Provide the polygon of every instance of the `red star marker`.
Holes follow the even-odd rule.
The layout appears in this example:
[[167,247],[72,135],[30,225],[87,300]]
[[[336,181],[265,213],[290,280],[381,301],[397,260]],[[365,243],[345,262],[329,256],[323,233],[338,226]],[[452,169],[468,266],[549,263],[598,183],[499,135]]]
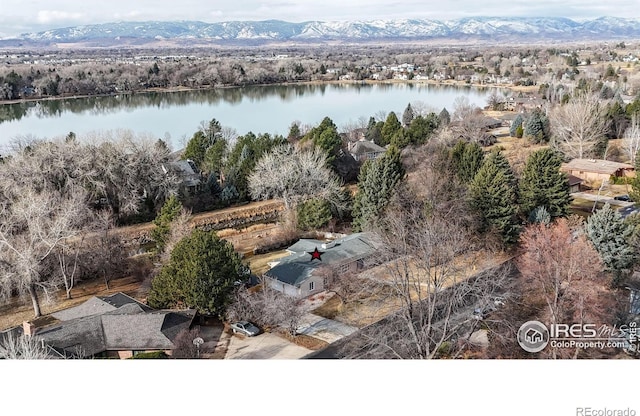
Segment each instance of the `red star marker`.
[[311,261],[315,260],[316,259],[320,261],[322,261],[321,256],[325,252],[320,252],[316,247],[314,251],[312,252],[308,252],[312,257],[311,256]]

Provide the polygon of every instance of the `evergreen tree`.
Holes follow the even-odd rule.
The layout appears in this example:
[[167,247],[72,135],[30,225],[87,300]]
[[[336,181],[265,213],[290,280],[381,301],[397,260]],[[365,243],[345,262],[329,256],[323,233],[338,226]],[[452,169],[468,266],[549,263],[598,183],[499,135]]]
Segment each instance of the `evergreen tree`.
[[529,139],[535,143],[544,143],[548,142],[550,138],[549,127],[549,122],[547,116],[539,109],[535,109],[529,116],[524,124],[524,135]]
[[390,112],[385,121],[381,131],[382,138],[382,142],[381,146],[385,146],[388,144],[390,144],[394,137],[402,130],[402,126],[395,113],[394,112]]
[[534,209],[530,214],[528,219],[530,223],[547,224],[551,224],[551,217],[549,213],[544,206],[539,206]]
[[374,117],[370,117],[365,135],[366,139],[375,143],[382,146],[382,128],[384,125],[384,121],[377,122]]
[[203,169],[210,173],[221,172],[223,168],[223,164],[224,158],[227,152],[227,143],[225,139],[220,138],[212,145],[206,150],[202,164]]
[[484,160],[484,153],[480,145],[475,142],[468,142],[460,140],[451,150],[451,158],[458,177],[462,183],[468,183],[472,181],[478,171],[483,164]]
[[329,202],[323,199],[314,198],[314,199],[309,200],[302,203],[297,207],[298,223],[298,227],[302,230],[316,230],[326,225],[332,219],[331,205]]
[[518,137],[517,133],[519,126],[521,129],[523,122],[523,118],[521,114],[518,114],[514,120],[512,122],[510,128],[510,135],[513,137]]
[[482,166],[478,171],[469,187],[470,202],[471,206],[476,212],[481,220],[480,223],[479,232],[495,232],[500,235],[504,244],[508,246],[517,242],[519,230],[517,215],[518,208],[517,203],[516,180],[512,170],[506,158],[498,151],[493,151],[485,160]]
[[222,189],[218,181],[218,177],[216,173],[210,173],[207,180],[206,187],[210,194],[214,196],[218,196],[222,193]]
[[570,190],[567,175],[560,171],[562,161],[558,153],[551,149],[547,148],[533,152],[528,158],[521,176],[519,192],[520,204],[523,216],[527,218],[536,207],[544,207],[552,218],[565,217],[569,214],[569,208],[571,201]]
[[235,185],[229,184],[225,186],[220,194],[220,198],[223,202],[227,203],[231,203],[239,198],[239,193]]
[[611,208],[610,204],[606,204],[600,209],[590,216],[586,222],[585,229],[587,236],[592,243],[599,254],[606,269],[614,274],[613,286],[617,286],[625,274],[631,271],[636,259],[635,251],[631,243],[631,239],[633,234],[633,227],[622,218],[619,212]]
[[288,140],[294,141],[300,139],[301,135],[300,127],[298,123],[294,122],[295,123],[292,123],[290,127],[288,137],[287,135]]
[[171,223],[180,213],[183,207],[181,203],[177,197],[174,195],[166,200],[153,222],[155,226],[151,231],[151,238],[155,241],[157,252],[161,252],[164,248],[166,241],[169,236]]
[[192,137],[187,144],[182,156],[182,159],[187,160],[192,160],[198,168],[201,168],[205,157],[206,152],[209,146],[208,140],[203,131],[197,131]]
[[628,180],[631,186],[631,190],[629,193],[631,200],[635,202],[640,202],[640,155],[637,155],[634,163],[636,175]]
[[402,125],[406,128],[408,128],[413,120],[415,116],[415,114],[412,108],[410,102],[405,109],[403,113],[402,120]]
[[425,117],[419,115],[414,118],[405,134],[410,142],[415,145],[425,144],[430,138],[435,130],[437,129],[439,120],[435,113],[431,113]]
[[235,251],[231,243],[221,239],[213,232],[196,230],[179,242],[172,251],[169,262],[163,266],[159,274],[153,278],[148,299],[149,306],[159,309],[170,308],[178,306],[194,308],[203,313],[223,316],[235,287],[234,282],[248,278],[249,270],[242,263],[240,257]]
[[443,108],[441,112],[438,114],[439,123],[437,124],[445,126],[449,124],[451,120],[451,116],[446,108]]
[[363,165],[359,176],[358,189],[354,199],[354,205],[352,214],[353,218],[353,226],[354,230],[359,231],[363,230],[369,222],[377,218],[389,201],[393,190],[400,181],[404,178],[405,172],[404,168],[401,163],[399,150],[394,147],[390,147],[385,154],[376,159],[366,161]]
[[311,129],[303,139],[304,140],[311,140],[314,144],[316,146],[326,152],[327,156],[327,162],[332,163],[337,157],[342,146],[342,140],[334,123],[329,117],[325,117],[319,125]]

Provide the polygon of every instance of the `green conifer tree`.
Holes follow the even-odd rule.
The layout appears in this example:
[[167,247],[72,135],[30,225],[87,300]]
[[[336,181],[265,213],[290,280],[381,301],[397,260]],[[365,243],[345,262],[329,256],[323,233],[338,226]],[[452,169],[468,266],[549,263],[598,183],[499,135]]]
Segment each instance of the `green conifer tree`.
[[479,232],[495,232],[500,235],[504,244],[508,246],[516,242],[518,238],[519,230],[517,215],[518,208],[517,203],[516,180],[512,170],[506,158],[498,151],[493,151],[485,160],[473,179],[469,187],[470,204],[480,218]]
[[585,225],[585,231],[587,236],[594,246],[607,270],[614,273],[613,286],[618,286],[621,282],[622,278],[631,270],[636,258],[635,251],[631,243],[631,239],[633,234],[633,227],[622,218],[619,212],[611,208],[610,204],[605,204],[604,206],[589,217]]
[[392,146],[385,154],[374,160],[366,161],[363,165],[359,176],[358,191],[355,196],[353,210],[352,214],[353,218],[353,227],[356,232],[365,229],[368,223],[375,220],[386,206],[391,198],[392,192],[398,183],[404,178],[405,172],[404,168],[401,163],[399,150]]
[[536,207],[544,207],[552,218],[568,216],[571,202],[570,189],[566,174],[560,171],[562,160],[559,154],[554,150],[547,148],[533,152],[528,158],[520,180],[519,196],[521,209],[523,215],[526,219]]

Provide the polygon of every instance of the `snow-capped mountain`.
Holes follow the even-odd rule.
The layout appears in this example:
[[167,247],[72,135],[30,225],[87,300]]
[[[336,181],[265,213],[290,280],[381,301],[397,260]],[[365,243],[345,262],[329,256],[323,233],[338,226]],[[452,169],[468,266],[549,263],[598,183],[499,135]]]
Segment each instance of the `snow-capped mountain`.
[[582,22],[577,22],[566,18],[474,17],[447,21],[410,19],[398,20],[346,21],[314,21],[295,23],[276,20],[258,21],[235,21],[215,23],[192,21],[160,22],[122,22],[71,27],[21,35],[17,40],[52,43],[79,42],[112,42],[124,39],[154,40],[163,39],[183,40],[194,39],[221,41],[315,41],[334,40],[357,41],[392,39],[464,39],[474,38],[493,40],[507,39],[512,40],[592,40],[640,37],[640,19],[605,17]]

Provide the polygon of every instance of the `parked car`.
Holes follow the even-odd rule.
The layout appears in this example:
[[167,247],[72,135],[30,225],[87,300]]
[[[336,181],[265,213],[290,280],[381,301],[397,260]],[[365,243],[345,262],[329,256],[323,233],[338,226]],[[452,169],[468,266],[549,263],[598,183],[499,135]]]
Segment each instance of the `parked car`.
[[629,202],[631,201],[631,199],[628,194],[627,196],[626,194],[624,195],[622,195],[614,197],[615,200]]
[[234,334],[236,333],[240,333],[246,336],[254,336],[259,334],[260,332],[259,328],[247,321],[236,322],[231,324],[230,326]]

